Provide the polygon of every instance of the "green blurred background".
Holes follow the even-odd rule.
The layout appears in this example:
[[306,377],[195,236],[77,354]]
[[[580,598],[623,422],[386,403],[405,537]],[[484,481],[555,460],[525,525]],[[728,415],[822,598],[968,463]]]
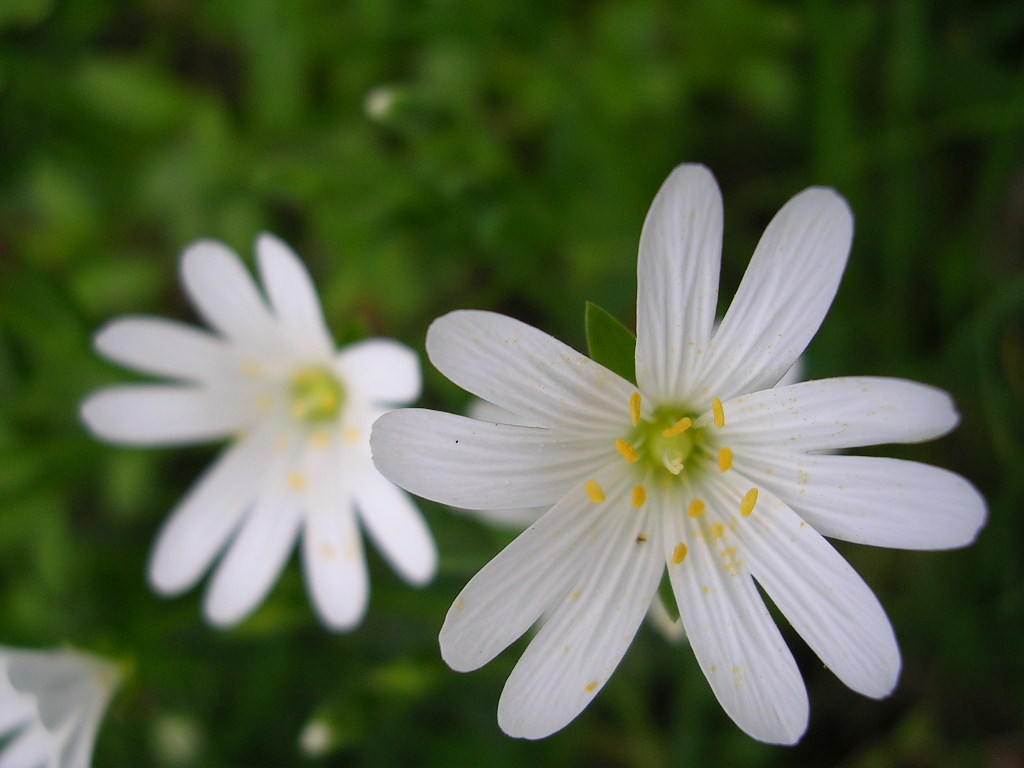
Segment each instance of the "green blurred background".
[[[1021,556],[1024,495],[1024,4],[1018,2],[832,2],[610,0],[591,2],[228,0],[1,0],[0,5],[0,643],[35,648],[70,643],[130,661],[136,673],[113,704],[98,741],[94,766],[844,766],[862,768],[1024,765],[1024,585]],[[479,672],[457,675],[440,662],[435,635],[456,592],[511,536],[434,505],[422,504],[442,551],[440,574],[428,590],[410,590],[372,553],[372,597],[368,619],[351,635],[331,635],[315,621],[294,559],[260,612],[232,632],[211,631],[200,619],[199,590],[169,602],[150,593],[143,578],[149,548],[161,521],[217,449],[124,450],[91,442],[76,420],[77,402],[94,387],[128,378],[90,352],[90,334],[109,317],[148,312],[194,321],[177,282],[177,255],[195,237],[218,237],[250,259],[252,239],[263,229],[281,235],[307,260],[338,338],[386,334],[420,349],[430,319],[460,306],[502,310],[582,347],[584,299],[595,301],[633,324],[636,244],[647,205],[673,165],[701,161],[717,174],[727,204],[723,292],[734,290],[764,224],[787,198],[809,184],[832,185],[848,198],[858,218],[852,258],[833,310],[808,353],[809,376],[880,373],[928,381],[954,393],[964,418],[960,430],[936,443],[880,451],[939,464],[970,477],[990,500],[991,519],[975,547],[951,553],[909,553],[840,545],[888,607],[906,660],[900,686],[889,701],[873,702],[846,690],[786,628],[812,695],[811,728],[797,748],[766,747],[745,737],[720,710],[689,652],[644,627],[612,680],[577,722],[541,743],[508,740],[495,725],[497,697],[522,643]],[[466,397],[426,365],[425,405],[462,410]],[[302,753],[298,736],[313,717],[328,724],[334,747],[318,757]]]

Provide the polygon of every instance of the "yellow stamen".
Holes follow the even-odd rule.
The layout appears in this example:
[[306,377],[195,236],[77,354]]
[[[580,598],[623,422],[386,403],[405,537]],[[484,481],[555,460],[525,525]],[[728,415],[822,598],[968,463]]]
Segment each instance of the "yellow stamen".
[[669,438],[680,435],[692,426],[692,419],[688,417],[683,417],[669,428],[664,430],[662,434],[664,437]]
[[690,503],[688,509],[688,517],[693,518],[704,516],[706,505],[702,500],[694,498]]
[[674,549],[672,557],[672,564],[675,565],[681,564],[685,559],[688,552],[688,548],[685,543],[679,542]]
[[646,491],[643,485],[636,485],[632,491],[632,506],[636,509],[640,509],[646,501]]
[[296,472],[291,472],[288,477],[288,485],[292,490],[300,492],[305,491],[308,485],[307,478],[302,473]]
[[251,378],[255,378],[262,375],[262,368],[258,362],[251,360],[244,360],[241,365],[241,371],[244,376]]
[[758,496],[758,488],[751,488],[745,495],[741,501],[740,506],[740,512],[744,517],[748,517],[754,509]]
[[721,400],[717,398],[713,398],[712,404],[714,423],[714,427],[721,428],[725,426],[725,418],[724,409]]
[[331,436],[329,432],[323,429],[317,429],[311,433],[310,438],[312,445],[318,448],[325,448],[330,445]]
[[625,459],[629,463],[634,463],[639,459],[639,455],[635,448],[623,439],[617,439],[615,444],[617,450]]
[[733,452],[727,447],[723,447],[718,454],[718,464],[720,471],[724,473],[732,467],[733,461]]
[[604,502],[606,497],[603,490],[599,484],[592,480],[586,483],[586,492],[590,501],[596,504]]
[[592,693],[597,687],[597,681],[592,681],[585,686],[585,690],[589,693]]
[[641,414],[641,398],[640,393],[636,392],[631,395],[629,404],[632,426],[635,427],[639,425]]

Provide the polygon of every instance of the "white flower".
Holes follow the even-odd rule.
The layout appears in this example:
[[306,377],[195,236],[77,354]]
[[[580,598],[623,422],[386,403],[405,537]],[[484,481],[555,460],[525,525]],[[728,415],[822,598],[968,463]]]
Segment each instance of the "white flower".
[[171,596],[190,589],[224,549],[205,596],[205,614],[214,625],[231,626],[256,609],[272,586],[300,535],[307,586],[322,621],[334,630],[350,629],[362,619],[368,598],[368,580],[359,523],[402,577],[417,586],[431,579],[436,567],[436,548],[421,515],[406,494],[382,477],[371,462],[368,439],[372,422],[391,406],[415,400],[420,390],[419,362],[413,351],[391,340],[371,339],[335,351],[309,276],[295,254],[277,238],[262,234],[255,247],[266,300],[237,256],[219,242],[201,241],[188,248],[182,259],[182,279],[190,300],[216,333],[157,318],[131,317],[113,320],[96,335],[95,346],[107,358],[142,372],[168,377],[174,383],[118,385],[95,393],[82,404],[82,418],[95,434],[109,441],[135,445],[174,445],[234,437],[233,443],[173,511],[157,540],[149,568],[150,581],[158,592]]
[[[523,529],[539,519],[551,506],[525,508],[472,510],[475,516],[497,527],[513,529]],[[649,624],[669,642],[678,644],[685,640],[685,632],[680,618],[673,618],[669,613],[662,599],[653,599],[646,618]],[[468,410],[468,415],[474,419],[487,422],[525,426],[538,426],[525,422],[515,414],[479,398],[474,398]],[[784,386],[802,381],[803,362],[801,357],[775,386]]]
[[499,724],[509,735],[539,739],[565,726],[585,708],[609,678],[631,642],[667,568],[687,636],[698,662],[725,711],[752,737],[769,742],[794,743],[805,731],[809,707],[803,680],[754,580],[826,665],[848,686],[871,697],[885,697],[895,685],[901,662],[891,625],[871,590],[822,536],[891,547],[937,549],[970,543],[986,517],[984,502],[968,482],[945,470],[903,460],[826,454],[822,451],[933,438],[952,430],[958,418],[946,393],[896,378],[837,378],[773,388],[802,352],[822,321],[839,284],[852,237],[852,218],[845,201],[830,189],[808,188],[785,205],[765,231],[731,306],[714,333],[722,230],[721,196],[712,175],[702,166],[679,166],[652,203],[641,237],[638,263],[637,387],[542,332],[496,313],[459,311],[436,320],[428,332],[427,351],[437,368],[461,387],[539,427],[487,423],[449,414],[409,409],[382,416],[371,437],[375,460],[385,475],[414,493],[454,506],[485,510],[554,505],[474,577],[454,602],[439,636],[443,658],[457,671],[478,669],[548,614],[508,679],[498,707]]
[[111,697],[121,680],[121,674],[113,663],[70,649],[47,651],[32,651],[0,646],[0,765],[4,768],[85,768],[89,765],[100,723]]

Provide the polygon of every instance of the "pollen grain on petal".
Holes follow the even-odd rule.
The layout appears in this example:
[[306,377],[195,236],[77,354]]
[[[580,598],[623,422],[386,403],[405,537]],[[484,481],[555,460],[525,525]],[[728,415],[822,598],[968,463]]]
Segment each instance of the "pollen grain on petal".
[[692,426],[692,419],[688,417],[683,417],[677,421],[671,426],[663,431],[663,437],[670,438],[680,435]]
[[683,542],[679,542],[674,548],[672,556],[672,565],[680,565],[685,559],[688,553],[688,546]]
[[629,463],[634,463],[639,459],[639,455],[635,448],[631,444],[626,441],[621,439],[617,439],[615,445],[617,450],[625,459]]
[[753,511],[757,501],[758,495],[758,488],[751,488],[744,496],[740,504],[740,512],[745,517],[749,517]]
[[721,428],[725,426],[725,416],[723,404],[718,397],[712,399],[712,404],[714,424],[715,428]]
[[257,408],[262,413],[267,413],[273,408],[273,398],[267,393],[261,394],[257,400]]
[[308,486],[308,480],[304,474],[299,472],[290,472],[287,479],[289,488],[295,491],[300,492],[305,491]]
[[263,372],[262,366],[256,361],[248,359],[243,361],[240,366],[242,375],[248,378],[255,378],[261,376]]
[[690,503],[688,507],[688,516],[691,518],[702,517],[705,513],[706,505],[702,500],[694,498]]
[[646,488],[642,485],[635,485],[632,491],[632,497],[631,499],[633,508],[640,509],[645,504],[647,497]]
[[586,685],[585,689],[588,693],[592,693],[596,690],[597,686],[597,681],[592,681]]
[[632,426],[635,427],[639,425],[641,414],[641,396],[639,392],[635,392],[631,395],[629,403]]
[[595,481],[592,480],[587,482],[585,487],[587,495],[591,502],[595,503],[601,503],[605,501],[605,493],[601,486]]
[[718,454],[718,465],[721,473],[723,473],[731,469],[733,462],[733,453],[729,447],[722,447]]

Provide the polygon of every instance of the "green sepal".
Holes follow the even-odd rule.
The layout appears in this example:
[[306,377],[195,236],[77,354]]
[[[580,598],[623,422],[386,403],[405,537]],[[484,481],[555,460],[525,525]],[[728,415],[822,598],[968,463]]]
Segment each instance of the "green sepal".
[[660,599],[669,617],[673,622],[679,621],[680,615],[677,601],[667,571],[663,576],[658,589],[657,599]]
[[635,360],[636,338],[624,325],[608,312],[592,302],[587,301],[585,311],[585,325],[589,356],[595,361],[636,385]]

